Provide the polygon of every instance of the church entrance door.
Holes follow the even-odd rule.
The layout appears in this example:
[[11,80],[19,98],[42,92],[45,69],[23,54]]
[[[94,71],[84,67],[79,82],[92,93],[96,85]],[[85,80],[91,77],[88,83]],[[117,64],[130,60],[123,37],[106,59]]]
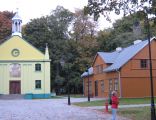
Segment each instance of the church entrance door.
[[10,94],[21,94],[21,85],[20,81],[10,81]]

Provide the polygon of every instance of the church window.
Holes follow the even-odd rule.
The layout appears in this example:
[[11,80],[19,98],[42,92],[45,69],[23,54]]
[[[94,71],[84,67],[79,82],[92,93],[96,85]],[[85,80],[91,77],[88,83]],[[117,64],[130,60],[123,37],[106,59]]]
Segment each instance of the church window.
[[12,64],[10,66],[10,71],[9,69],[10,75],[10,77],[21,77],[21,65],[17,63]]
[[35,71],[41,71],[41,64],[35,64]]
[[18,31],[17,21],[15,24],[16,31]]
[[35,89],[41,89],[41,80],[35,80]]

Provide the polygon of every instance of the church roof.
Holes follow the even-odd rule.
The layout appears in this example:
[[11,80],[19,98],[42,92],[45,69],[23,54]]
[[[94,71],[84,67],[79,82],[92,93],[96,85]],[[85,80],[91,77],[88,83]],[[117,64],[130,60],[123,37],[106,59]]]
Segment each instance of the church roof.
[[[10,37],[10,39],[9,39],[4,42],[0,44],[0,51],[3,51],[1,52],[0,53],[0,61],[22,61],[20,60],[25,61],[48,61],[51,59],[45,58],[45,54],[43,53],[31,44],[25,40],[21,37],[17,35],[13,35],[15,36]],[[19,53],[20,53],[18,57],[14,57],[13,54],[12,55],[14,49],[18,49]],[[4,50],[5,52],[5,53],[3,52]],[[19,43],[17,44],[14,43]]]
[[12,20],[21,20],[23,19],[19,16],[18,12],[16,12],[14,18],[13,16]]

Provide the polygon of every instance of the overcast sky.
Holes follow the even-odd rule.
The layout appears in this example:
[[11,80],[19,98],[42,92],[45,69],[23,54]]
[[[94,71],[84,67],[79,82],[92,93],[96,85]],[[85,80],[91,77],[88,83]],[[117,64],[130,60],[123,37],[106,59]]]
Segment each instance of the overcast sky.
[[[56,6],[60,5],[67,9],[68,9],[73,12],[77,8],[82,8],[86,5],[87,5],[88,0],[0,0],[0,11],[2,11],[6,10],[16,12],[16,9],[19,8],[19,15],[22,17],[23,23],[24,24],[30,21],[30,19],[42,17],[41,16],[49,15],[51,11],[55,9],[56,7]],[[112,25],[102,17],[100,19],[100,24],[99,22],[100,29],[107,28]],[[113,18],[112,19],[113,21]]]

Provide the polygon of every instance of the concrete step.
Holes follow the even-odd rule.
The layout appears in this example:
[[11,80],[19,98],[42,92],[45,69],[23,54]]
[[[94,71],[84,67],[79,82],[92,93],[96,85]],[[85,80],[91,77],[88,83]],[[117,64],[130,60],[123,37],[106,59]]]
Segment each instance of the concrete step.
[[7,95],[0,95],[0,100],[9,100],[20,99],[24,99],[24,95],[18,94],[11,94]]

